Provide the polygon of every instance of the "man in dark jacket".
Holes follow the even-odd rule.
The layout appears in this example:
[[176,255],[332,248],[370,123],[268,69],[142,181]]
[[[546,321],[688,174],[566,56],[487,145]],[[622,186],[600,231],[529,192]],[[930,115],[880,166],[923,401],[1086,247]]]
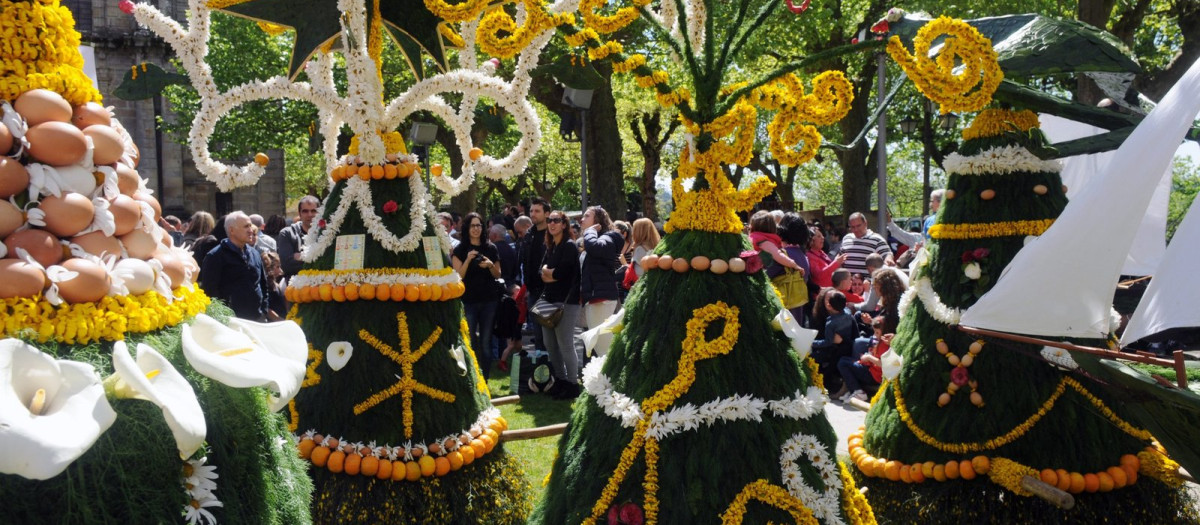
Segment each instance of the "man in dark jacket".
[[237,317],[253,321],[279,320],[279,316],[269,309],[268,304],[270,282],[267,278],[259,251],[249,244],[254,234],[254,227],[249,218],[244,212],[236,211],[227,215],[223,223],[227,236],[205,256],[200,276],[202,289],[209,297],[222,300],[232,309]]
[[276,244],[285,278],[289,279],[300,271],[303,263],[300,258],[303,245],[303,240],[310,228],[313,220],[316,216],[320,201],[314,196],[309,195],[301,199],[298,205],[299,221],[281,230],[276,237]]
[[[549,203],[541,198],[533,198],[529,207],[529,216],[534,225],[526,233],[521,244],[519,255],[522,266],[523,281],[526,288],[526,298],[527,304],[530,308],[541,296],[544,286],[540,272],[545,254],[545,238],[547,226],[546,219],[551,210]],[[542,336],[541,330],[535,327],[534,332],[535,349],[546,349]]]

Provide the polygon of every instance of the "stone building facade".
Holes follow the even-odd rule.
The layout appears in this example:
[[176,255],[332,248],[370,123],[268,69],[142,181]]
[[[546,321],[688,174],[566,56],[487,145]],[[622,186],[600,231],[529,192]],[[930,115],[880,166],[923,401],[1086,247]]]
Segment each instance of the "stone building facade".
[[[217,216],[238,209],[268,217],[273,214],[287,215],[285,208],[284,167],[282,150],[265,151],[271,159],[266,173],[255,186],[238,189],[229,193],[219,192],[215,184],[208,181],[197,170],[187,146],[176,142],[156,126],[156,118],[164,115],[171,119],[170,110],[163,96],[137,101],[121,100],[111,94],[132,66],[146,62],[156,64],[170,71],[174,51],[153,33],[137,25],[133,16],[120,11],[118,2],[107,0],[60,0],[73,13],[85,46],[92,46],[95,58],[96,80],[106,106],[111,106],[140,149],[141,159],[138,171],[161,202],[165,214],[173,214],[185,220],[194,211],[208,211]],[[185,20],[187,0],[150,0],[160,10],[178,20]]]

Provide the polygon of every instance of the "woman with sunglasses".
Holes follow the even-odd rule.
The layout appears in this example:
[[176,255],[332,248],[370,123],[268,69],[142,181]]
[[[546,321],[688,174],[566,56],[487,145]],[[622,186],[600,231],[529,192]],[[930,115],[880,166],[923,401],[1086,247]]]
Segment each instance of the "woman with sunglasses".
[[[619,305],[620,294],[618,282],[613,276],[620,264],[620,257],[625,241],[619,232],[613,228],[613,224],[607,212],[601,206],[592,206],[585,211],[580,222],[583,233],[582,238],[580,296],[587,328],[592,329],[600,325],[614,313]],[[595,347],[599,355],[604,355],[611,341],[612,334],[604,334],[599,337]]]
[[561,211],[553,211],[546,220],[545,253],[541,270],[542,280],[545,284],[541,298],[548,302],[564,304],[563,315],[557,325],[552,328],[540,326],[555,376],[555,384],[551,391],[552,396],[559,399],[570,399],[579,395],[580,359],[574,348],[575,327],[580,313],[579,288],[580,261],[577,247],[572,237],[566,214]]
[[468,213],[463,220],[463,227],[466,232],[461,242],[453,249],[451,260],[454,269],[463,280],[465,291],[461,298],[471,338],[471,345],[479,366],[485,375],[489,372],[493,361],[492,348],[492,330],[500,295],[500,286],[496,286],[496,279],[501,276],[498,251],[495,245],[488,240],[484,233],[484,221],[478,213]]

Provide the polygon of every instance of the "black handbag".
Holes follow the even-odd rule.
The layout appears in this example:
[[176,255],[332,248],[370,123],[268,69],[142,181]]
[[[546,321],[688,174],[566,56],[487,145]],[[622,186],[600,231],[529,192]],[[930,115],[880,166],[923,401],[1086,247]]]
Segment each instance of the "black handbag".
[[561,320],[563,316],[565,307],[565,303],[560,302],[556,303],[548,301],[543,298],[539,298],[529,310],[530,314],[537,323],[548,328],[555,328]]

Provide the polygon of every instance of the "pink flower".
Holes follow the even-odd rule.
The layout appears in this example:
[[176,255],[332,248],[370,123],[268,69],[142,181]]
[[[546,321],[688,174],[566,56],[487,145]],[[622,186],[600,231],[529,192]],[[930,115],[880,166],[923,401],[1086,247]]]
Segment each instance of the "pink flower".
[[132,14],[134,10],[134,5],[132,1],[128,0],[121,0],[118,5],[121,11],[126,14]]
[[758,251],[748,250],[740,253],[739,257],[745,261],[745,272],[749,274],[755,273],[763,268],[763,263]]
[[382,210],[384,213],[389,214],[395,213],[398,209],[398,204],[393,200],[389,200],[383,205]]
[[642,510],[636,503],[629,502],[621,505],[619,512],[620,521],[625,525],[643,525],[644,519]]
[[967,384],[970,378],[969,374],[966,368],[961,366],[955,366],[950,373],[951,381],[957,386],[961,387]]
[[612,505],[607,514],[607,525],[620,525],[619,509],[620,505]]
[[976,261],[981,260],[985,258],[990,254],[990,250],[980,247],[982,248],[977,248],[973,251],[973,255]]
[[318,222],[318,227],[323,229],[324,228],[326,227],[326,222],[324,219],[320,219]]

